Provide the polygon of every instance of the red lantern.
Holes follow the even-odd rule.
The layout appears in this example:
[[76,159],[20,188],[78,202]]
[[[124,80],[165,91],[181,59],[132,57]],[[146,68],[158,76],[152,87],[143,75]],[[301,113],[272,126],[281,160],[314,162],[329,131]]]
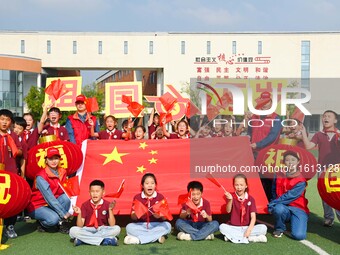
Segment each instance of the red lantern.
[[16,174],[7,171],[1,170],[0,171],[0,218],[7,218],[16,215],[25,209],[28,204],[30,200],[31,194],[31,190],[27,182],[21,177]]
[[338,210],[340,210],[340,164],[337,164],[330,166],[326,171],[321,174],[318,180],[318,184],[317,185],[320,196],[322,199],[324,201],[330,206]]
[[272,178],[275,171],[280,171],[278,170],[284,169],[283,154],[288,150],[296,152],[300,158],[300,170],[303,176],[308,180],[312,178],[316,174],[317,170],[317,163],[316,159],[312,153],[305,149],[297,146],[295,146],[297,140],[293,139],[289,139],[285,138],[280,140],[279,144],[271,145],[261,150],[256,158],[255,165],[260,167],[260,171],[264,176],[268,178]]
[[25,176],[30,179],[33,180],[38,172],[46,167],[45,160],[46,152],[49,147],[54,147],[58,149],[61,155],[60,166],[66,169],[68,175],[75,173],[81,165],[83,160],[83,155],[81,150],[79,146],[67,141],[56,141],[54,135],[49,135],[51,136],[46,136],[41,138],[42,143],[31,148],[28,153],[28,157],[26,171]]

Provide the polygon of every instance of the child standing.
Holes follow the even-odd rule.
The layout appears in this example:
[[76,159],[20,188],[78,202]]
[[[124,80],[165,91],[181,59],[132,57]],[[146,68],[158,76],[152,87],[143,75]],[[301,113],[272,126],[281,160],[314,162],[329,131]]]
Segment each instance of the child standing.
[[139,202],[146,206],[148,210],[143,216],[138,219],[135,211],[136,209],[133,205],[131,215],[132,220],[137,221],[133,223],[129,223],[126,227],[127,236],[123,239],[125,244],[144,244],[158,241],[160,243],[165,243],[165,236],[171,232],[171,226],[169,222],[165,221],[165,218],[154,212],[152,208],[156,203],[161,202],[164,198],[164,196],[156,191],[157,181],[155,175],[151,173],[145,173],[141,180],[142,192],[139,194],[135,195],[134,200]]
[[118,245],[116,236],[118,236],[121,230],[119,226],[115,225],[116,223],[115,217],[113,211],[115,205],[115,201],[111,202],[103,199],[105,193],[104,184],[101,180],[95,180],[90,183],[89,192],[91,198],[82,204],[81,208],[73,206],[74,211],[77,215],[77,226],[71,227],[69,236],[73,239],[74,237],[74,245],[78,246],[82,244],[101,245],[109,245],[116,246]]
[[23,177],[25,176],[25,171],[27,156],[27,147],[28,147],[26,143],[23,139],[24,131],[25,130],[27,125],[25,119],[24,119],[21,117],[14,117],[14,125],[13,132],[17,135],[22,148],[22,154],[20,157],[16,157],[16,160],[17,166],[19,170],[19,174]]
[[120,130],[116,129],[117,124],[117,120],[113,115],[109,115],[104,118],[106,130],[98,131],[100,132],[96,133],[94,131],[94,126],[92,121],[89,121],[90,125],[92,126],[91,129],[91,136],[96,137],[101,140],[102,139],[112,139],[119,140],[124,138],[124,133]]
[[35,123],[33,115],[30,113],[24,113],[23,116],[27,124],[25,131],[24,129],[24,134],[23,138],[26,143],[27,143],[28,149],[29,150],[37,144],[39,137],[39,133],[37,128],[33,128]]
[[[323,172],[332,164],[338,164],[340,161],[340,131],[336,127],[336,125],[338,120],[337,113],[331,110],[328,110],[323,113],[322,118],[323,130],[315,133],[311,141],[309,141],[305,127],[302,127],[302,138],[306,149],[313,149],[317,144],[318,148],[318,165],[320,165]],[[324,213],[324,227],[330,227],[334,224],[334,220],[335,216],[334,213],[333,208],[323,201],[322,202]],[[339,221],[340,219],[340,211],[335,210],[336,215]]]
[[286,167],[285,171],[282,173],[278,173],[274,180],[274,184],[273,190],[275,190],[275,194],[273,194],[274,199],[268,204],[268,211],[274,215],[275,219],[275,230],[273,233],[274,237],[281,237],[286,228],[285,223],[291,220],[291,227],[292,229],[291,234],[294,239],[298,240],[302,240],[306,238],[307,229],[307,225],[309,210],[307,206],[308,201],[305,197],[307,183],[305,178],[301,176],[301,173],[299,168],[300,158],[294,151],[286,151],[283,155],[283,160]]
[[231,213],[230,223],[226,224],[220,224],[220,231],[225,237],[225,241],[230,241],[234,243],[244,243],[246,244],[250,242],[267,242],[266,233],[267,233],[267,229],[266,225],[262,224],[255,225],[256,219],[256,206],[254,198],[248,194],[248,188],[247,179],[245,175],[241,174],[237,174],[233,179],[233,184],[235,191],[234,193],[225,192],[225,195],[228,200],[226,208],[227,213]]
[[148,135],[149,139],[151,139],[151,135],[155,132],[159,125],[159,116],[156,112],[155,114],[155,109],[153,108],[151,112],[150,117],[148,121]]
[[191,181],[187,186],[187,191],[191,193],[191,199],[193,203],[197,208],[197,211],[194,211],[185,204],[182,205],[182,209],[179,218],[176,222],[176,229],[180,231],[177,236],[177,239],[182,240],[210,240],[214,239],[214,232],[218,231],[219,227],[219,223],[212,219],[210,205],[209,201],[202,197],[203,191],[203,186],[200,182],[196,181]]
[[163,127],[162,125],[163,130],[163,134],[169,139],[185,139],[189,138],[189,125],[187,121],[183,119],[177,123],[176,132],[174,133],[170,133],[166,130],[165,123],[165,119],[163,122]]
[[[5,168],[1,170],[5,170],[18,175],[18,169],[16,163],[16,157],[20,157],[22,154],[22,148],[19,141],[18,136],[13,132],[9,132],[13,121],[13,114],[10,110],[6,109],[1,109],[0,112],[0,162]],[[16,238],[17,234],[14,229],[14,226],[16,222],[17,215],[4,219],[4,225],[6,226],[4,234],[9,238]]]
[[[40,121],[38,125],[38,132],[42,135],[55,135],[57,138],[57,140],[68,141],[70,140],[69,137],[68,133],[65,127],[61,126],[59,123],[59,121],[62,116],[60,109],[56,107],[52,107],[48,110],[49,107],[44,104],[43,105],[43,113],[41,117]],[[45,122],[47,118],[49,119],[50,123],[46,125],[44,125]]]

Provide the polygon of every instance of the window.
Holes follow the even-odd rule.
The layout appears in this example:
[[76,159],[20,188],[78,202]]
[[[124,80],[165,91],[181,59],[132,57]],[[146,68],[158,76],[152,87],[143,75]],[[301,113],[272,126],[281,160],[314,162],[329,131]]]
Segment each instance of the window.
[[236,54],[236,41],[233,41],[232,44],[232,54]]
[[98,41],[98,54],[102,54],[102,41]]
[[128,41],[124,41],[124,54],[128,54]]
[[258,41],[258,54],[262,54],[262,41]]
[[73,54],[77,54],[77,41],[73,41]]
[[181,54],[185,54],[185,41],[181,41]]
[[47,54],[51,54],[51,41],[49,40],[47,40]]
[[309,90],[310,88],[310,41],[302,41],[301,44],[301,87]]
[[307,132],[310,133],[315,133],[319,131],[320,129],[320,122],[321,116],[319,115],[313,115],[309,116],[305,116],[304,125],[307,129]]
[[25,40],[21,40],[21,53],[25,53]]
[[153,54],[153,41],[149,41],[149,54]]
[[207,53],[208,55],[211,54],[211,41],[207,41]]

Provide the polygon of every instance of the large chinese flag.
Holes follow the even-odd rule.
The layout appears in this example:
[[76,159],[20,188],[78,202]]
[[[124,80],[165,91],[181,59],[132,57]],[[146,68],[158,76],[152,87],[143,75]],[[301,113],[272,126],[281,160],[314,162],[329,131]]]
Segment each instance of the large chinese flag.
[[[207,174],[205,169],[220,171],[220,173],[211,173],[227,191],[233,191],[232,178],[242,166],[253,166],[253,158],[248,137],[227,137],[223,138],[182,139],[164,140],[132,140],[128,141],[106,140],[87,140],[84,167],[77,172],[81,178],[80,189],[81,191],[76,203],[79,207],[88,197],[89,183],[95,179],[101,179],[105,184],[105,189],[108,194],[117,190],[123,179],[125,179],[124,190],[117,202],[114,212],[123,215],[130,214],[134,195],[141,192],[141,177],[148,172],[155,173],[157,180],[157,190],[165,196],[172,214],[179,214],[181,206],[177,204],[178,196],[187,192],[186,187],[189,181],[196,180],[201,181],[204,187],[203,197],[209,200],[214,214],[225,213],[226,200],[223,189],[218,187],[206,178]],[[246,173],[250,194],[255,198],[257,207],[258,213],[265,213],[267,200],[257,173]],[[113,198],[105,198],[110,200]]]

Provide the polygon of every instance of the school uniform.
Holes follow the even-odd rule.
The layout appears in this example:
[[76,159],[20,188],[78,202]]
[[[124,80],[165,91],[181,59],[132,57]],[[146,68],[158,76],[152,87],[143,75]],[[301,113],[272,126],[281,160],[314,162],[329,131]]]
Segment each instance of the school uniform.
[[[238,197],[236,193],[231,194],[233,197],[230,221],[226,224],[220,224],[220,232],[228,238],[231,242],[236,243],[245,243],[245,244],[249,243],[248,238],[244,237],[244,234],[248,228],[251,220],[251,213],[256,213],[256,206],[254,198],[246,192],[243,201]],[[253,227],[250,236],[266,235],[267,231],[266,225],[262,224],[258,224]]]
[[40,134],[39,135],[38,130],[37,128],[33,128],[29,130],[24,130],[24,134],[23,138],[26,143],[27,143],[27,147],[28,151],[33,147],[37,145]]
[[153,132],[155,132],[158,126],[159,125],[155,125],[153,122],[149,127],[148,125],[148,136],[150,140],[151,138],[151,136]]
[[[216,221],[206,221],[199,212],[193,212],[192,210],[191,214],[187,216],[187,219],[183,219],[179,218],[176,222],[175,228],[182,232],[189,234],[192,240],[204,240],[208,236],[219,230],[219,223]],[[211,210],[209,201],[205,199],[201,198],[199,205],[196,207],[201,211],[206,211],[207,215],[211,215]],[[183,204],[182,209],[182,213],[187,211],[189,207],[185,204]]]
[[[69,234],[71,238],[76,238],[81,241],[88,244],[95,245],[100,245],[105,238],[112,238],[118,236],[121,230],[119,226],[109,226],[108,217],[109,219],[109,210],[111,210],[109,207],[110,203],[109,201],[102,199],[96,207],[91,199],[89,199],[82,204],[81,209],[81,215],[84,220],[84,227],[80,227],[76,226],[72,227]],[[95,226],[92,221],[92,219],[94,213],[98,226]]]
[[[149,208],[149,211],[134,223],[129,223],[126,228],[127,235],[133,236],[139,239],[141,244],[149,243],[157,241],[161,236],[168,235],[171,231],[171,226],[169,222],[165,221],[161,218],[155,218],[151,212],[153,212],[152,206],[157,202],[159,202],[164,199],[163,195],[155,191],[150,199],[145,196],[144,192],[137,194],[134,198],[134,200],[137,200],[145,205]],[[134,210],[134,208],[131,209]]]
[[106,139],[110,140],[115,139],[113,140],[118,140],[122,139],[123,132],[119,130],[115,129],[111,130],[112,131],[108,130],[105,130],[98,132],[98,139],[103,140],[101,139]]
[[45,125],[43,128],[43,130],[46,130],[48,135],[54,135],[58,138],[57,139],[64,141],[68,141],[70,140],[69,137],[68,132],[65,127],[62,126],[61,127],[59,123],[55,126],[49,125]]

